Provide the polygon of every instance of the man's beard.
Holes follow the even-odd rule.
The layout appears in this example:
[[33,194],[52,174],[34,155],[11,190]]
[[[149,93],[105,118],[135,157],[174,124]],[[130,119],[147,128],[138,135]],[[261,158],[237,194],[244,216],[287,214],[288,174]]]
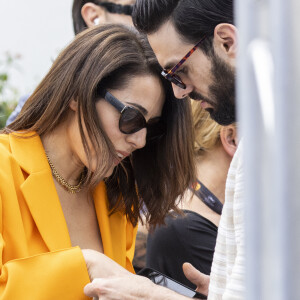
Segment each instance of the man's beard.
[[209,98],[204,97],[196,92],[193,92],[189,95],[192,99],[205,101],[214,107],[205,109],[210,113],[211,118],[221,125],[225,126],[234,123],[236,120],[235,97],[235,74],[231,67],[219,58],[216,54],[212,54],[211,59],[212,65],[211,69],[211,73],[213,78],[213,83],[209,87]]

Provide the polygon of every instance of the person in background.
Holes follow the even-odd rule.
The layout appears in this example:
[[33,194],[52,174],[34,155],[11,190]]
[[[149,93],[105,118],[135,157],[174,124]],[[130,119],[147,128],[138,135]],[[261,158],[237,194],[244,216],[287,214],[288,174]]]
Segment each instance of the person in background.
[[175,98],[170,84],[160,77],[160,68],[147,40],[135,30],[119,25],[110,24],[95,27],[81,33],[55,60],[49,72],[29,98],[15,121],[1,131],[0,138],[0,199],[1,213],[0,218],[1,230],[0,239],[1,269],[0,300],[25,299],[31,300],[50,299],[88,299],[83,292],[84,285],[95,278],[133,272],[132,261],[134,251],[136,228],[142,205],[147,207],[146,219],[152,225],[161,223],[169,209],[176,209],[175,199],[183,193],[194,176],[193,143],[190,103],[181,101]]
[[[135,3],[135,0],[125,0],[107,1],[97,0],[93,1],[79,0],[73,0],[72,14],[74,33],[77,34],[84,30],[88,28],[99,24],[110,23],[118,23],[128,25],[132,25],[132,20],[131,16],[133,4]],[[8,125],[14,121],[20,112],[26,101],[30,95],[25,95],[20,98],[16,107],[7,120],[5,125]]]
[[218,124],[210,118],[209,113],[202,108],[200,102],[192,101],[194,129],[195,131],[195,148],[197,181],[190,186],[179,206],[183,209],[184,215],[173,213],[168,214],[165,221],[167,226],[163,226],[157,227],[149,233],[147,243],[146,266],[154,269],[194,289],[197,287],[185,277],[182,268],[183,263],[189,262],[200,271],[205,274],[210,275],[211,267],[215,247],[218,227],[225,198],[225,186],[228,170],[233,156],[237,147],[237,138],[235,125],[222,126]]
[[112,0],[108,1],[102,0],[74,0],[72,10],[73,26],[75,34],[77,34],[87,28],[95,25],[107,23],[118,23],[128,25],[133,25],[131,16],[133,7],[135,0]]

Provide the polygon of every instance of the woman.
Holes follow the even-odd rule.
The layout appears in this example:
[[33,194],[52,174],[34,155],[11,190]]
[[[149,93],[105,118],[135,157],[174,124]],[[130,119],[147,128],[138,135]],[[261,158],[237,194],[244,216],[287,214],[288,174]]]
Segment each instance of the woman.
[[176,214],[171,214],[167,216],[166,221],[167,226],[157,228],[153,233],[148,236],[147,246],[146,265],[155,269],[192,288],[196,287],[185,277],[182,268],[183,263],[188,262],[190,263],[203,273],[209,275],[211,269],[219,222],[225,198],[225,186],[228,170],[233,156],[237,147],[236,125],[221,126],[211,119],[208,112],[202,109],[200,102],[192,101],[195,136],[195,148],[197,180],[190,187],[184,197],[180,207],[184,210],[184,217]]
[[83,286],[95,277],[110,275],[113,269],[102,267],[103,253],[129,271],[133,271],[132,261],[137,221],[141,207],[140,198],[147,207],[147,221],[151,224],[162,223],[167,211],[174,207],[174,199],[182,193],[193,177],[191,144],[192,136],[189,104],[175,99],[168,83],[160,80],[160,68],[145,40],[134,31],[118,25],[106,25],[92,28],[81,34],[61,53],[46,76],[26,103],[18,118],[1,132],[0,139],[0,195],[2,212],[1,217],[1,286],[0,299],[87,299],[83,293]]

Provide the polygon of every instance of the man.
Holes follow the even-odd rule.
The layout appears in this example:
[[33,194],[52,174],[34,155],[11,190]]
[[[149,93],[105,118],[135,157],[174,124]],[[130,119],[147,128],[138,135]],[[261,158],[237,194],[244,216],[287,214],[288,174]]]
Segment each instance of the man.
[[[137,0],[133,13],[133,21],[138,30],[147,34],[150,43],[163,70],[162,75],[172,82],[174,92],[177,98],[184,98],[189,96],[193,99],[201,101],[201,106],[208,111],[213,119],[223,126],[235,122],[235,66],[237,51],[237,30],[234,24],[232,0]],[[241,155],[242,150],[240,145],[233,159],[227,180],[225,202],[218,232],[217,241],[210,279],[194,269],[188,264],[184,265],[184,271],[188,279],[198,286],[198,291],[205,293],[209,282],[208,299],[244,299],[244,252],[243,183]],[[88,296],[97,296],[101,295],[101,299],[187,299],[164,288],[151,284],[146,280],[137,276],[124,276],[113,279],[99,279],[85,288]]]
[[[131,17],[133,4],[135,3],[135,0],[90,0],[73,0],[72,14],[74,31],[75,35],[79,33],[85,29],[99,24],[106,23],[120,23],[130,25],[132,25],[132,19]],[[15,109],[6,121],[6,125],[8,125],[14,121],[20,112],[23,106],[30,95],[26,95],[21,97],[16,108]]]

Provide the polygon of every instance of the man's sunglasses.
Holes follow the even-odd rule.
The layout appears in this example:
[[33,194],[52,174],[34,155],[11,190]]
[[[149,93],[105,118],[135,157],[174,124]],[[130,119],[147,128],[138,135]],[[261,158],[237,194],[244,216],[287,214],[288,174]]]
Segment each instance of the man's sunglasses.
[[108,102],[117,109],[120,113],[119,125],[119,129],[122,133],[127,134],[131,134],[137,132],[145,127],[147,130],[147,141],[157,138],[161,137],[165,131],[165,127],[163,122],[162,122],[160,117],[151,118],[147,123],[142,113],[137,109],[131,106],[126,106],[109,92],[104,89],[101,96]]
[[197,48],[205,39],[206,37],[205,35],[186,55],[180,60],[178,64],[177,64],[170,70],[164,69],[161,73],[161,75],[172,83],[178,86],[183,89],[186,89],[186,86],[181,79],[176,73],[175,75],[176,70],[186,61]]

